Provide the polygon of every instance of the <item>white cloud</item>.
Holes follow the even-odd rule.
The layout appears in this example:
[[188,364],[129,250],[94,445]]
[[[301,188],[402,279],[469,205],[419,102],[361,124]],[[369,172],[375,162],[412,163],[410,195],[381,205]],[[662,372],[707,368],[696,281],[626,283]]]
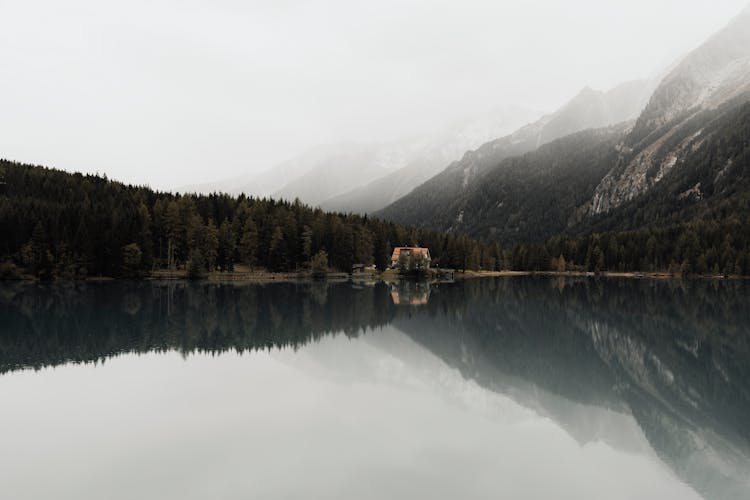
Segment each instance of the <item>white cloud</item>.
[[604,89],[625,80],[647,76],[721,27],[744,5],[744,0],[691,2],[638,0],[615,4],[590,0],[550,1],[416,1],[220,2],[134,1],[125,3],[30,1],[0,1],[0,156],[73,170],[106,172],[110,177],[168,187],[265,168],[317,143],[347,140],[387,140],[443,126],[461,117],[504,104],[519,104],[539,109],[553,109],[586,85]]

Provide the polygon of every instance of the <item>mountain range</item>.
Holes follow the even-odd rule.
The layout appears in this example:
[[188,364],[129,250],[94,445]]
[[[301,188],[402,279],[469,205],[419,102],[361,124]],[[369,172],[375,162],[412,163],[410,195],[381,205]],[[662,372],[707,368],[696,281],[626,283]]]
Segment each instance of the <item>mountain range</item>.
[[[169,268],[189,260],[192,249],[211,257],[207,268],[230,268],[237,262],[268,265],[271,270],[289,270],[308,262],[314,253],[326,251],[335,268],[348,271],[353,263],[375,261],[382,269],[394,245],[429,245],[435,266],[474,270],[666,271],[677,274],[750,275],[750,112],[750,7],[656,80],[631,81],[604,92],[586,88],[557,111],[527,123],[528,112],[516,108],[490,112],[435,137],[378,144],[348,143],[317,147],[252,179],[235,178],[200,190],[240,192],[256,197],[172,195],[28,165],[0,161],[0,184],[5,198],[0,215],[9,238],[4,250],[12,276],[26,269],[39,275],[71,274],[73,268],[118,276],[133,270],[125,265],[126,246],[139,272],[156,265]],[[517,128],[460,155],[458,151],[510,127]],[[333,214],[305,207],[304,202],[338,212],[365,212],[375,217]],[[411,188],[456,155],[461,157],[415,188]],[[256,198],[299,198],[302,203]],[[401,193],[407,194],[376,211]]]
[[320,206],[325,209],[344,212],[369,213],[381,209],[400,198],[444,169],[446,165],[458,158],[466,151],[477,147],[488,140],[511,131],[538,118],[541,113],[518,107],[505,107],[485,114],[452,126],[434,138],[424,141],[420,146],[418,154],[401,167],[374,180],[325,201]]
[[223,192],[236,195],[243,193],[249,196],[282,198],[290,200],[298,198],[306,204],[319,205],[328,210],[364,213],[383,208],[442,170],[445,166],[468,150],[477,147],[488,140],[511,131],[538,118],[542,113],[517,106],[497,108],[457,123],[436,134],[382,143],[361,143],[349,142],[317,146],[260,173],[207,183],[184,186],[177,191],[202,193]]
[[[750,192],[748,172],[750,165],[750,104],[750,7],[680,62],[651,91],[645,83],[634,82],[601,95],[586,89],[558,112],[508,136],[487,143],[465,155],[436,176],[376,214],[386,219],[417,226],[460,232],[508,244],[546,239],[561,234],[577,235],[599,231],[619,231],[688,221],[730,202],[735,202]],[[622,97],[642,95],[642,91],[650,94],[641,112],[636,99]]]

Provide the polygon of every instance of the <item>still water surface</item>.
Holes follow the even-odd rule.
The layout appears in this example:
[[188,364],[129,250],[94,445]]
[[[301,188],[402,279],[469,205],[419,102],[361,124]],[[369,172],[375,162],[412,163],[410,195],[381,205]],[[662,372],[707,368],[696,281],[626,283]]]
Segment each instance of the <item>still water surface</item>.
[[202,498],[437,499],[532,498],[581,499],[750,498],[750,285],[738,282],[499,278],[435,285],[268,284],[94,283],[71,285],[0,284],[0,497],[11,499],[183,499]]

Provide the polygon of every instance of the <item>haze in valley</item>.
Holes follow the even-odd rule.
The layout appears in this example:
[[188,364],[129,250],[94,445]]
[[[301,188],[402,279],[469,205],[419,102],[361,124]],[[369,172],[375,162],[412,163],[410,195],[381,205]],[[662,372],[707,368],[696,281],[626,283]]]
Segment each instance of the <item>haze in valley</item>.
[[[4,1],[0,5],[0,103],[4,118],[0,124],[0,150],[5,158],[75,171],[105,173],[111,178],[170,190],[203,183],[230,191],[268,169],[294,160],[311,170],[310,152],[334,148],[326,160],[340,170],[341,184],[309,201],[317,204],[338,196],[345,206],[346,191],[417,162],[415,182],[420,182],[468,150],[560,108],[587,86],[601,92],[631,80],[656,78],[674,61],[718,29],[741,10],[746,1],[651,2],[639,0],[613,7],[592,0],[515,2],[351,1],[307,2],[217,2],[137,1],[112,5],[80,0],[62,3],[49,1]],[[295,195],[295,191],[281,192],[280,176],[275,173],[266,194]]]

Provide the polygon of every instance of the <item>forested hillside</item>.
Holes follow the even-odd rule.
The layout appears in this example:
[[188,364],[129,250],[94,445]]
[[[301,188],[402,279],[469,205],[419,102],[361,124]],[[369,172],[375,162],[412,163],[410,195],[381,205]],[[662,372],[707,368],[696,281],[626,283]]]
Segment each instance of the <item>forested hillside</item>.
[[[538,242],[565,231],[570,216],[579,205],[587,201],[615,158],[614,146],[621,138],[624,130],[622,126],[578,133],[553,142],[525,155],[509,158],[478,176],[461,196],[449,200],[448,194],[435,186],[431,196],[447,200],[441,206],[442,211],[429,214],[421,223],[414,221],[417,225],[441,230],[464,232],[474,236],[500,242],[505,245],[533,241]],[[420,211],[420,207],[411,205],[417,199],[408,197],[401,200],[398,208],[404,211],[404,219],[411,220],[408,215]]]
[[[666,271],[705,274],[750,274],[750,132],[750,101],[735,108],[731,102],[723,108],[707,111],[686,122],[673,136],[673,144],[683,141],[685,137],[693,137],[695,142],[689,143],[690,154],[680,159],[679,166],[671,169],[648,192],[596,217],[580,220],[565,232],[570,235],[555,239],[544,246],[521,245],[518,250],[527,256],[515,255],[519,266],[534,266],[526,258],[547,262],[547,256],[564,256],[570,266],[571,261],[582,264],[589,270],[623,270]],[[667,142],[655,155],[664,155],[671,150]]]
[[458,221],[462,202],[476,186],[483,182],[488,171],[492,170],[506,159],[530,152],[557,139],[589,129],[612,126],[621,122],[635,119],[646,103],[652,84],[647,81],[633,81],[618,86],[606,92],[601,92],[586,88],[555,112],[508,135],[486,143],[475,150],[466,152],[460,160],[451,164],[443,171],[376,214],[399,223],[420,226],[457,228],[462,225]]
[[[694,190],[681,198],[682,206],[671,205],[665,194],[663,204],[636,202],[624,206],[620,220],[612,214],[598,220],[598,230],[578,235],[561,233],[541,243],[526,242],[502,247],[497,243],[480,243],[463,235],[410,228],[366,217],[328,213],[296,203],[222,195],[181,196],[113,182],[102,177],[77,174],[3,161],[0,165],[0,232],[3,236],[0,251],[0,274],[9,278],[25,272],[42,278],[100,276],[143,276],[156,269],[185,269],[196,263],[202,272],[213,270],[230,271],[238,264],[275,271],[307,270],[313,256],[324,250],[331,268],[348,271],[353,263],[376,264],[380,270],[386,266],[393,246],[419,244],[430,247],[435,265],[474,270],[670,271],[679,274],[699,273],[750,274],[750,183],[750,147],[750,103],[733,114],[736,121],[722,124],[732,131],[705,152],[714,170],[686,168],[673,184],[666,181],[660,188],[667,193],[683,183],[695,182],[690,172],[706,180],[707,190],[699,197]],[[553,232],[565,219],[555,216],[552,206],[539,213],[539,230]],[[548,178],[547,187],[558,190],[561,203],[575,204],[575,196],[559,179]],[[597,176],[595,160],[580,167],[580,179],[592,186],[589,176]],[[577,142],[584,153],[593,133],[582,133],[568,140]],[[734,181],[722,181],[720,173],[726,165]],[[527,157],[515,160],[517,168],[529,168]],[[555,143],[539,153],[556,156]],[[527,226],[533,236],[535,227]]]
[[505,264],[515,270],[659,271],[681,274],[750,274],[750,152],[750,102],[733,100],[720,107],[695,114],[688,121],[680,118],[663,126],[671,131],[669,137],[650,151],[654,166],[659,166],[671,156],[675,165],[667,171],[650,169],[645,175],[659,178],[650,190],[606,212],[592,216],[586,214],[595,186],[614,165],[628,165],[639,152],[623,150],[618,142],[624,135],[616,128],[583,132],[557,141],[526,155],[506,160],[486,173],[465,197],[454,200],[449,217],[431,219],[433,227],[449,230],[467,231],[470,236],[500,243],[506,247]]
[[[164,193],[91,176],[0,160],[0,276],[34,275],[39,277],[142,276],[158,269],[184,270],[193,275],[233,270],[236,264],[273,271],[309,270],[313,259],[339,271],[349,271],[354,263],[373,264],[384,270],[394,245],[429,246],[435,266],[475,270],[669,271],[676,273],[750,274],[750,93],[746,92],[750,63],[750,47],[745,44],[750,11],[689,56],[661,83],[638,121],[574,133],[522,154],[568,129],[611,116],[597,113],[605,96],[587,91],[556,114],[479,148],[380,213],[386,220],[315,210],[301,203],[216,194],[204,196]],[[719,58],[716,65],[704,66],[703,51],[715,51],[717,42],[732,41],[734,58]],[[705,78],[722,85],[705,86]],[[685,84],[690,92],[676,92]]]
[[[651,179],[654,185],[646,192],[610,210],[588,219],[576,219],[575,232],[624,230],[667,225],[682,222],[711,213],[717,213],[720,207],[725,207],[725,212],[716,216],[729,217],[743,214],[734,212],[743,204],[738,202],[750,193],[750,96],[740,97],[740,103],[732,101],[717,109],[701,112],[672,130],[668,139],[652,152],[653,167],[645,172],[646,179]],[[667,172],[658,168],[664,161],[675,164]]]
[[41,277],[141,276],[155,269],[191,269],[198,274],[213,270],[230,271],[238,264],[275,271],[307,270],[313,256],[325,251],[330,267],[349,272],[353,263],[374,264],[381,270],[387,265],[394,246],[418,244],[429,247],[435,263],[446,267],[494,269],[501,264],[501,251],[498,245],[484,245],[457,234],[445,235],[434,231],[418,230],[361,216],[328,213],[298,203],[215,194],[207,196],[164,193],[111,181],[104,177],[68,173],[57,170],[0,160],[0,261],[3,275],[12,276],[25,272]]
[[685,57],[659,83],[641,114],[632,122],[616,127],[586,131],[562,138],[522,156],[508,158],[522,142],[513,139],[493,141],[466,155],[462,160],[377,214],[393,222],[468,234],[472,237],[518,248],[508,260],[512,266],[525,269],[545,269],[563,253],[569,268],[571,260],[583,270],[682,270],[686,272],[747,273],[747,241],[742,223],[750,214],[746,206],[750,185],[748,147],[750,128],[750,8],[746,10]]

